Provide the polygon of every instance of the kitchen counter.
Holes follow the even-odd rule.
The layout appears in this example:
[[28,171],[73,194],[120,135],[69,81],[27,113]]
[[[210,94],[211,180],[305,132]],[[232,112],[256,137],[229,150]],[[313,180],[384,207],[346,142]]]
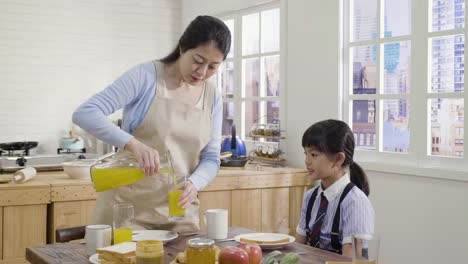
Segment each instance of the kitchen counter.
[[[287,168],[279,168],[256,166],[249,165],[244,168],[221,168],[218,174],[215,178],[205,189],[199,192],[244,189],[249,189],[279,187],[297,186],[310,185],[311,183],[305,169]],[[58,201],[68,201],[88,199],[96,199],[97,196],[90,179],[71,179],[62,171],[54,171],[52,172],[39,172],[34,178],[27,182],[20,184],[16,184],[12,181],[4,184],[0,184],[0,206],[10,203],[12,199],[6,197],[6,195],[2,195],[3,191],[10,190],[27,190],[31,192],[34,190],[43,190],[50,189],[49,202]],[[1,174],[0,179],[11,179],[13,174]],[[47,191],[41,193],[40,202],[47,196]]]

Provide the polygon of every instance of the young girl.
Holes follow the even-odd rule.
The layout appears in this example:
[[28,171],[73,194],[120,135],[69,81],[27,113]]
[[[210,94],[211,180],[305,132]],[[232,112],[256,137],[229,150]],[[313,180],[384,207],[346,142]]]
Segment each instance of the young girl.
[[322,180],[320,185],[307,191],[304,198],[300,221],[296,229],[296,241],[302,243],[352,257],[351,235],[367,237],[373,234],[375,213],[367,196],[369,192],[369,186],[366,175],[360,166],[353,161],[354,148],[355,144],[352,131],[345,122],[337,120],[324,120],[313,125],[304,132],[302,140],[302,145],[305,151],[305,163],[309,176],[314,180]]

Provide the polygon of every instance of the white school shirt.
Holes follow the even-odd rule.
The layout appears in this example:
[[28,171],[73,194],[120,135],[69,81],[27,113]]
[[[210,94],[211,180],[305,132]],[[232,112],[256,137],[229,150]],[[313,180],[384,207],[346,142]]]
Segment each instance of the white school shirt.
[[[359,188],[355,186],[349,192],[341,203],[340,220],[340,229],[339,240],[341,244],[351,243],[351,236],[354,235],[366,237],[372,235],[374,231],[375,212],[368,198]],[[310,198],[315,189],[319,188],[317,194],[311,213],[311,219],[309,225],[309,229],[311,230],[316,217],[320,202],[321,193],[323,192],[329,203],[326,214],[323,221],[320,237],[320,248],[330,250],[334,250],[331,244],[331,231],[336,210],[342,193],[347,184],[351,181],[348,172],[337,181],[330,186],[324,191],[321,185],[307,191],[304,197],[300,220],[295,231],[302,236],[307,236],[305,226],[307,209]]]

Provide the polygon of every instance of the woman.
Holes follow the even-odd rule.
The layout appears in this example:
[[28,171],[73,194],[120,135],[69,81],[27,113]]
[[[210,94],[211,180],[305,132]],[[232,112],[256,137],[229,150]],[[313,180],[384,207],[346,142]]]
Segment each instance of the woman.
[[[93,223],[112,224],[112,206],[116,203],[132,203],[135,208],[135,220],[138,227],[148,229],[171,229],[182,233],[199,230],[199,202],[197,198],[198,191],[208,185],[218,172],[220,163],[220,149],[223,102],[216,88],[207,81],[217,70],[226,57],[230,49],[231,37],[229,29],[221,20],[208,16],[198,16],[186,29],[172,53],[160,60],[141,64],[128,71],[104,90],[95,95],[77,109],[73,115],[73,122],[102,141],[120,147],[124,151],[119,151],[118,156],[132,155],[136,158],[146,177],[135,184],[100,193],[98,197],[92,219]],[[178,203],[186,209],[185,220],[173,222],[168,221],[167,187],[162,179],[156,175],[159,168],[159,153],[169,150],[171,154],[175,171],[189,174],[184,193]],[[123,107],[123,117],[122,130],[115,126],[106,116]]]

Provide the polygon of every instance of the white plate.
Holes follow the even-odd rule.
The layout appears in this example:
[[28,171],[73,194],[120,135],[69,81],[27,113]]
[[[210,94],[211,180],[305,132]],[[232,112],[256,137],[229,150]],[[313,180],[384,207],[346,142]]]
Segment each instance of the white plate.
[[133,233],[132,240],[134,241],[149,240],[159,240],[163,242],[166,242],[174,239],[178,237],[178,236],[177,232],[173,232],[164,230],[134,230]]
[[254,240],[257,238],[267,235],[273,239],[277,239],[278,240],[288,238],[289,242],[278,243],[272,244],[257,244],[263,249],[273,249],[280,248],[295,241],[295,238],[289,235],[278,233],[251,233],[247,234],[244,234],[234,237],[234,240],[238,242],[242,242],[239,240],[242,238]]
[[89,257],[89,261],[94,264],[99,264],[99,258],[97,253],[95,254],[94,254]]

